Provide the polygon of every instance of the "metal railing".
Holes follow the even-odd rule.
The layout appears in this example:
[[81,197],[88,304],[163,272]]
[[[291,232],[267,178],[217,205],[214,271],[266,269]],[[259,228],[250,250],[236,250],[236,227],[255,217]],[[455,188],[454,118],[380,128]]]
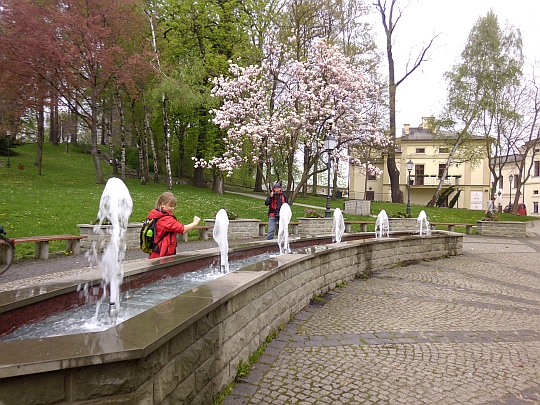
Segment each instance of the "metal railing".
[[[411,186],[438,186],[440,181],[440,177],[436,176],[421,176],[423,177],[415,176],[411,176]],[[453,185],[458,187],[460,184],[460,177],[456,176],[449,176],[445,178],[443,184],[447,186]]]

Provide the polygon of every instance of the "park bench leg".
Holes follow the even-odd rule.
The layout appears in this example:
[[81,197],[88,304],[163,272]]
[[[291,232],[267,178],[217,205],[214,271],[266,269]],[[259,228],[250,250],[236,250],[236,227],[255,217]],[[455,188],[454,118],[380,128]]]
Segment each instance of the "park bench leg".
[[472,235],[472,226],[468,225],[470,226],[466,226],[466,234],[468,235]]
[[367,232],[367,224],[360,224],[360,231],[363,232]]
[[448,225],[448,231],[453,232],[454,232],[454,225]]
[[200,229],[198,230],[199,238],[200,240],[204,240],[204,241],[208,240],[208,229]]
[[292,229],[292,234],[294,235],[298,235],[299,231],[298,228],[298,224],[293,224],[291,225]]
[[265,236],[266,233],[265,230],[266,225],[264,224],[259,224],[259,236]]
[[66,243],[66,251],[67,253],[71,253],[74,255],[79,255],[80,253],[80,240],[76,239],[78,240],[67,240]]
[[39,259],[48,259],[49,255],[49,242],[45,241],[43,242],[36,242],[35,247],[35,257]]
[[344,232],[346,233],[350,233],[351,231],[351,224],[347,224],[346,222],[345,227],[345,228]]
[[180,235],[182,242],[188,242],[189,232],[185,232]]

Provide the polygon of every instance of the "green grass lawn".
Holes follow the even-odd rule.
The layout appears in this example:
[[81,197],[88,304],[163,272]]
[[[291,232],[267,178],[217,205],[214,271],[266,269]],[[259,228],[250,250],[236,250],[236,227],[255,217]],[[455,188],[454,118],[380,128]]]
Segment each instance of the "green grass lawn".
[[[18,156],[11,156],[11,168],[0,167],[1,186],[0,223],[10,237],[63,234],[79,234],[77,224],[96,221],[101,195],[105,186],[95,183],[95,171],[91,154],[82,153],[72,146],[68,154],[64,145],[57,148],[46,142],[44,149],[42,175],[38,176],[35,164],[36,144],[28,144],[14,149]],[[242,218],[253,218],[267,221],[267,209],[263,200],[229,193],[222,195],[213,194],[211,190],[182,185],[174,185],[172,191],[178,197],[179,205],[175,213],[180,222],[189,223],[195,214],[202,218],[213,218],[218,210],[222,208],[235,212]],[[168,189],[166,183],[141,186],[139,179],[125,179],[134,204],[130,222],[142,222],[160,194]],[[463,209],[429,208],[418,206],[411,206],[412,216],[416,216],[424,209],[430,221],[473,223],[483,217],[483,212]],[[405,212],[405,204],[372,202],[371,215],[376,215],[384,208],[388,213]],[[296,202],[320,207],[320,213],[324,214],[326,198],[322,197],[297,198]],[[33,244],[22,244],[17,246],[16,253],[17,257],[33,255]],[[292,204],[293,220],[304,216],[306,208]],[[537,218],[515,216],[510,214],[502,214],[500,219],[523,221]],[[50,245],[50,252],[64,251],[65,242],[57,242]],[[103,162],[102,168],[106,178],[112,176],[112,168]],[[374,220],[369,217],[345,215],[345,220]],[[332,201],[332,208],[343,208],[343,200]],[[19,163],[24,166],[24,170],[18,170]]]

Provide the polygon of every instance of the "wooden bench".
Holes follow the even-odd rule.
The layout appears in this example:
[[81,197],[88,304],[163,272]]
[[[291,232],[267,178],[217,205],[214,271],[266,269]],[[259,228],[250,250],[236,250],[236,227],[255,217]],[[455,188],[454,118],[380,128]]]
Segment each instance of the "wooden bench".
[[[294,236],[299,234],[299,230],[298,228],[300,223],[298,222],[289,222],[289,226],[291,227],[291,232]],[[268,222],[260,222],[259,225],[259,236],[265,236],[266,234],[266,227],[268,224]],[[276,230],[278,227],[276,223],[276,225]]]
[[465,227],[467,236],[472,234],[472,228],[477,225],[476,224],[456,223],[435,222],[430,222],[430,226],[434,227],[435,226],[447,226],[448,231],[454,232],[454,227],[456,226]]
[[80,236],[65,234],[67,235],[38,236],[26,237],[12,238],[13,244],[30,243],[35,243],[35,257],[39,259],[49,259],[49,242],[65,240],[66,242],[66,252],[70,252],[74,255],[78,255],[80,252],[80,240],[88,237],[85,235]]
[[[213,226],[196,226],[191,230],[198,230],[198,236],[199,240],[208,240],[209,236],[208,234],[210,229],[213,229]],[[188,242],[189,231],[184,233],[180,235],[182,241],[184,242]]]
[[351,225],[360,225],[360,232],[367,232],[367,225],[370,224],[374,224],[377,222],[373,221],[344,221],[345,227],[345,233],[350,233],[351,231]]

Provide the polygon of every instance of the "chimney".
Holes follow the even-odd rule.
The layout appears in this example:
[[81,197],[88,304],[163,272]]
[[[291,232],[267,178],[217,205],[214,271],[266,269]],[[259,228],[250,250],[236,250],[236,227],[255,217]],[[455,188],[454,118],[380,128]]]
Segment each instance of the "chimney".
[[410,124],[404,124],[404,126],[403,131],[404,135],[408,136],[410,133]]
[[429,123],[435,118],[433,117],[422,117],[422,128],[425,129],[429,129]]

